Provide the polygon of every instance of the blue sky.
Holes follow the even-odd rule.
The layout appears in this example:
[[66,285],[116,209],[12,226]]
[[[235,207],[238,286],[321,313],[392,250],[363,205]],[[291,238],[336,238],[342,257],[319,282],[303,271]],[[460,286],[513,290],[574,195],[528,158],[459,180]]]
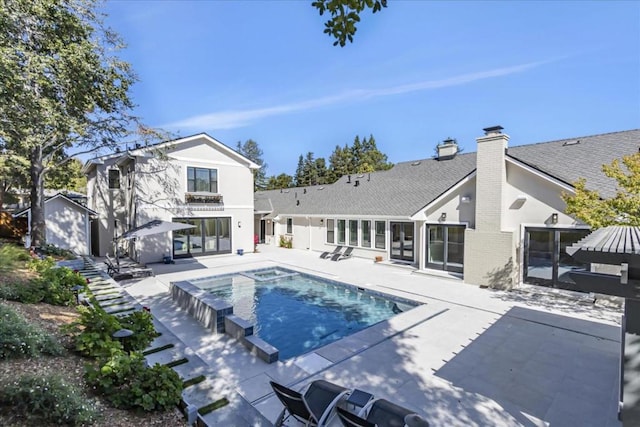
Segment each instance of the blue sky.
[[389,1],[388,7],[378,14],[364,13],[353,44],[340,48],[323,31],[325,17],[321,17],[308,1],[106,1],[107,24],[119,33],[129,46],[119,55],[131,63],[140,80],[131,91],[137,107],[135,111],[149,125],[163,128],[183,136],[205,132],[229,146],[253,138],[263,150],[268,174],[294,173],[299,155],[309,152],[327,159],[336,145],[351,144],[355,136],[374,135],[379,149],[394,163],[431,157],[438,142],[452,136],[467,151],[475,151],[475,140],[486,126],[502,125],[515,145],[640,128],[640,2],[588,1],[493,2],[477,1]]

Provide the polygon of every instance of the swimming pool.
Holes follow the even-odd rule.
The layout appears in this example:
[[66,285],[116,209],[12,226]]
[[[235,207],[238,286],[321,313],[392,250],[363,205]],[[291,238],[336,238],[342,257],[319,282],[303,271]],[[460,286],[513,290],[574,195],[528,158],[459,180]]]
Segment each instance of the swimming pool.
[[416,302],[366,290],[350,285],[282,268],[271,268],[192,280],[192,284],[233,305],[233,313],[255,325],[253,333],[279,350],[281,360],[301,355],[394,316],[418,305]]

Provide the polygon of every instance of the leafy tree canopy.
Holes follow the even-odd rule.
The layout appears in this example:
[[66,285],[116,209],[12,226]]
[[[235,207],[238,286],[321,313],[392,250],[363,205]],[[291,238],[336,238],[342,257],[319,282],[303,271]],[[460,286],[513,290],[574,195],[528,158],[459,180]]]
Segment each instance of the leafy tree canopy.
[[66,163],[61,167],[53,169],[45,178],[45,188],[59,190],[70,190],[86,194],[87,185],[87,181],[86,177],[82,171],[83,163],[79,160],[75,158]]
[[98,0],[2,0],[0,10],[0,107],[0,147],[29,160],[29,184],[31,188],[32,228],[32,240],[35,245],[42,245],[45,239],[44,204],[43,191],[46,173],[68,162],[76,155],[91,152],[101,147],[115,147],[122,137],[129,134],[130,126],[138,120],[130,114],[133,104],[127,93],[136,79],[130,65],[113,55],[124,46],[117,35],[103,25],[102,16],[97,10]]
[[575,195],[565,193],[561,196],[567,205],[566,213],[574,216],[595,229],[612,225],[621,225],[640,226],[640,153],[624,156],[621,161],[617,159],[610,164],[602,166],[605,176],[617,180],[618,188],[614,197],[607,199],[601,198],[598,191],[586,189],[586,179],[581,179],[574,184],[576,190]]
[[356,135],[352,147],[347,144],[343,147],[337,146],[334,150],[329,159],[330,164],[328,173],[330,182],[335,182],[342,176],[350,174],[358,174],[390,169],[394,165],[388,161],[387,155],[378,150],[374,137],[371,134],[368,140],[365,136],[362,140]]
[[286,188],[293,187],[294,178],[286,173],[283,173],[277,176],[272,176],[268,178],[267,184],[265,189],[270,190]]
[[327,11],[332,18],[325,22],[325,27],[324,32],[335,39],[333,45],[344,47],[347,41],[353,42],[353,38],[357,30],[356,24],[360,22],[360,15],[364,10],[369,9],[374,13],[378,12],[387,7],[387,0],[317,0],[312,2],[312,6],[316,8],[321,16]]

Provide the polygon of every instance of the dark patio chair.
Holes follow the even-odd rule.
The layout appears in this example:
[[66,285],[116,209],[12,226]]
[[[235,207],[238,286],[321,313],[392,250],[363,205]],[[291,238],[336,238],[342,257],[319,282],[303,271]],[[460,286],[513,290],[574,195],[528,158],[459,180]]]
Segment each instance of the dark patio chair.
[[332,261],[339,261],[345,259],[350,258],[354,249],[353,247],[347,247],[347,249],[342,253],[338,253],[333,255],[331,258]]
[[328,251],[323,252],[320,256],[320,258],[325,259],[334,255],[341,252],[343,247],[344,246],[336,246],[332,252]]
[[336,404],[350,392],[350,390],[323,380],[317,380],[312,382],[303,394],[272,381],[270,383],[276,395],[285,407],[280,414],[275,424],[277,426],[281,426],[290,416],[307,426],[325,426],[334,414],[334,408]]
[[342,423],[346,427],[370,427],[374,426],[383,427],[404,427],[405,424],[423,427],[429,427],[428,422],[410,410],[393,403],[385,399],[378,399],[369,403],[362,409],[358,415],[349,412],[342,408],[337,408],[337,413]]

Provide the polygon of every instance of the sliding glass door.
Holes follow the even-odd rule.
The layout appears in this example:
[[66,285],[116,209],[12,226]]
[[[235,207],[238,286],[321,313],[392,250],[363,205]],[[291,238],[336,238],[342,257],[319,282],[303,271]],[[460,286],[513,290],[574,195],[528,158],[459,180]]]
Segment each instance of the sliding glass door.
[[189,224],[194,226],[194,228],[176,231],[173,232],[173,252],[174,258],[187,257],[189,256],[218,254],[231,252],[231,239],[230,230],[231,218],[227,217],[218,217],[216,218],[174,218],[172,222],[177,222]]
[[426,258],[426,264],[428,268],[457,272],[463,272],[464,256],[464,238],[465,226],[437,225],[427,225]]
[[589,264],[584,264],[576,261],[566,252],[566,248],[570,246],[589,234],[590,230],[572,229],[525,228],[524,255],[524,282],[539,285],[555,287],[562,283],[574,283],[569,276],[569,272],[579,270],[585,270],[589,268]]

